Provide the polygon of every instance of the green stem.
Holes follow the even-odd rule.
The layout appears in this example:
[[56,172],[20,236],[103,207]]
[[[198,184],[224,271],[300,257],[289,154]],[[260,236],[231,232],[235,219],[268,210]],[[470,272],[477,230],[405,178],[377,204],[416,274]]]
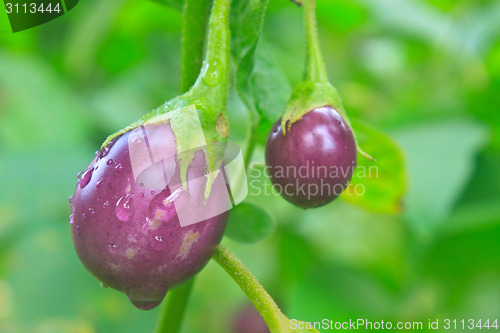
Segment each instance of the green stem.
[[315,11],[316,9],[316,0],[305,0],[304,18],[307,46],[307,54],[305,74],[305,79],[309,81],[322,82],[328,82],[326,71],[326,67],[322,55],[320,45]]
[[181,74],[180,83],[182,93],[186,92],[195,82],[200,72],[203,56],[203,50],[205,38],[205,34],[211,1],[209,0],[186,0],[183,11],[182,30]]
[[289,332],[288,321],[275,302],[254,276],[243,264],[238,258],[223,245],[220,244],[213,257],[213,258],[233,279],[237,283],[247,296],[253,303],[264,319],[272,333],[280,333]]
[[161,313],[155,332],[158,333],[175,333],[180,331],[180,329],[188,301],[194,282],[194,278],[170,292]]
[[210,102],[214,109],[221,109],[216,111],[214,110],[215,114],[221,113],[225,115],[229,86],[229,70],[230,48],[231,39],[229,28],[229,19],[231,0],[214,0],[211,14],[209,19],[206,52],[201,71],[195,83],[189,92],[193,95],[204,95]]

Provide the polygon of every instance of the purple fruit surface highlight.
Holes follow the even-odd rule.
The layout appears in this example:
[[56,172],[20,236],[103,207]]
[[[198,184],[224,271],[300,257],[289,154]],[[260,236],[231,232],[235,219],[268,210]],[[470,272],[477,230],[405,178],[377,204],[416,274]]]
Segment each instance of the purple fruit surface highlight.
[[287,201],[301,208],[313,208],[327,204],[339,196],[347,186],[353,174],[356,164],[356,143],[352,131],[337,110],[329,106],[314,109],[307,113],[299,120],[295,122],[283,133],[281,119],[275,123],[267,139],[266,146],[266,161],[268,173],[275,188]]
[[199,149],[188,167],[187,178],[188,190],[184,189],[180,180],[179,166],[176,162],[176,142],[169,125],[162,124],[138,127],[118,137],[100,151],[80,178],[72,197],[70,221],[73,241],[77,254],[84,265],[102,284],[124,292],[135,307],[146,310],[154,308],[161,302],[168,290],[191,278],[201,270],[212,256],[223,235],[227,220],[226,207],[219,202],[219,194],[227,190],[222,173],[218,175],[211,189],[210,196],[206,200],[204,195],[206,180],[206,162],[203,150]]

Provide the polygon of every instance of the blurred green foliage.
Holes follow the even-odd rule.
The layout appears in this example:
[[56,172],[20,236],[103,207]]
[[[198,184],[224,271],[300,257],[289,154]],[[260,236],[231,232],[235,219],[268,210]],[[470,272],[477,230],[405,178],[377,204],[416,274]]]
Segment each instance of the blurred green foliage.
[[[312,321],[326,318],[337,320],[364,318],[372,320],[417,321],[439,318],[497,319],[500,313],[500,22],[499,1],[407,0],[318,0],[320,36],[330,78],[342,96],[348,114],[393,137],[402,149],[408,168],[408,187],[398,213],[390,214],[372,211],[340,200],[320,209],[303,211],[274,196],[250,196],[247,201],[262,207],[278,221],[274,234],[257,244],[240,244],[224,240],[270,291],[290,318]],[[180,33],[181,19],[179,11],[151,1],[86,0],[65,16],[34,29],[12,35],[5,12],[0,13],[0,332],[147,332],[153,330],[159,309],[144,313],[132,307],[120,292],[99,288],[98,282],[83,268],[74,252],[69,233],[67,197],[73,192],[77,173],[83,170],[105,138],[179,92]],[[292,86],[301,80],[305,50],[300,8],[285,0],[271,0],[265,23],[256,82],[265,82],[267,72],[278,83],[275,89],[258,92],[277,95],[258,104],[270,117],[261,126],[261,140],[280,113]],[[184,333],[228,332],[234,312],[247,304],[244,295],[220,268],[210,262],[197,278],[184,325]],[[229,106],[232,139],[242,145],[247,127],[245,108],[233,90]],[[263,163],[263,148],[257,147],[255,161]],[[385,166],[383,149],[375,158]],[[376,196],[366,207],[376,206]]]

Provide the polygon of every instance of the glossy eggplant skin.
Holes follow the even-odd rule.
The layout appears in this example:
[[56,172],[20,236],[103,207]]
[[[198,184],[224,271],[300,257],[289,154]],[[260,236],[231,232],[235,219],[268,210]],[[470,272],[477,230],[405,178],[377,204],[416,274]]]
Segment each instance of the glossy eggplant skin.
[[[191,278],[203,268],[212,256],[223,235],[227,220],[227,212],[207,219],[200,222],[182,226],[179,220],[176,204],[188,195],[203,195],[204,186],[199,186],[195,189],[189,183],[205,175],[205,158],[202,150],[197,151],[188,168],[187,177],[191,193],[183,191],[174,193],[168,185],[164,189],[151,190],[136,181],[131,160],[129,135],[133,135],[131,130],[110,143],[100,151],[80,178],[72,198],[70,223],[73,241],[77,253],[84,266],[104,285],[124,292],[135,306],[141,309],[152,309],[162,301],[168,290]],[[170,132],[161,146],[168,150],[176,149],[174,135]],[[171,181],[180,184],[179,166],[172,168]]]
[[289,126],[284,133],[280,119],[275,123],[268,137],[266,144],[266,161],[268,174],[276,190],[288,201],[294,205],[303,208],[312,208],[322,206],[327,204],[336,198],[344,191],[352,177],[356,164],[357,149],[356,144],[352,131],[338,111],[329,106],[312,109],[300,119]]

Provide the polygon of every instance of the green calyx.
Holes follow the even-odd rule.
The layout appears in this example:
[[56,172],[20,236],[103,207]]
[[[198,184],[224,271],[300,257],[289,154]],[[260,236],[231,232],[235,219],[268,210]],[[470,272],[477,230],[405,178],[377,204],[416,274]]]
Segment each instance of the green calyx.
[[211,187],[217,175],[222,162],[225,146],[228,140],[227,107],[229,76],[230,33],[228,25],[231,0],[214,0],[212,10],[209,21],[207,43],[205,56],[199,76],[193,86],[184,94],[171,99],[136,122],[109,136],[102,146],[106,146],[113,139],[139,126],[163,123],[169,123],[176,139],[181,180],[187,190],[187,170],[196,152],[201,149],[205,152],[207,181],[205,191],[205,199],[210,193]]
[[[284,134],[289,130],[293,123],[299,120],[307,113],[319,107],[330,106],[337,110],[343,118],[346,124],[352,129],[339,95],[336,89],[328,80],[325,66],[320,47],[317,25],[315,10],[316,10],[316,0],[301,0],[295,2],[300,5],[304,4],[304,21],[306,33],[307,48],[306,57],[306,64],[304,76],[304,80],[295,88],[288,103],[281,120],[282,129]],[[366,156],[372,160],[373,158],[361,150],[355,137],[358,152]]]
[[338,110],[347,121],[347,118],[343,110],[340,98],[335,88],[329,82],[319,82],[312,80],[306,80],[296,86],[288,103],[281,121],[284,134],[293,123],[301,119],[308,112],[316,108],[326,106],[331,106]]

